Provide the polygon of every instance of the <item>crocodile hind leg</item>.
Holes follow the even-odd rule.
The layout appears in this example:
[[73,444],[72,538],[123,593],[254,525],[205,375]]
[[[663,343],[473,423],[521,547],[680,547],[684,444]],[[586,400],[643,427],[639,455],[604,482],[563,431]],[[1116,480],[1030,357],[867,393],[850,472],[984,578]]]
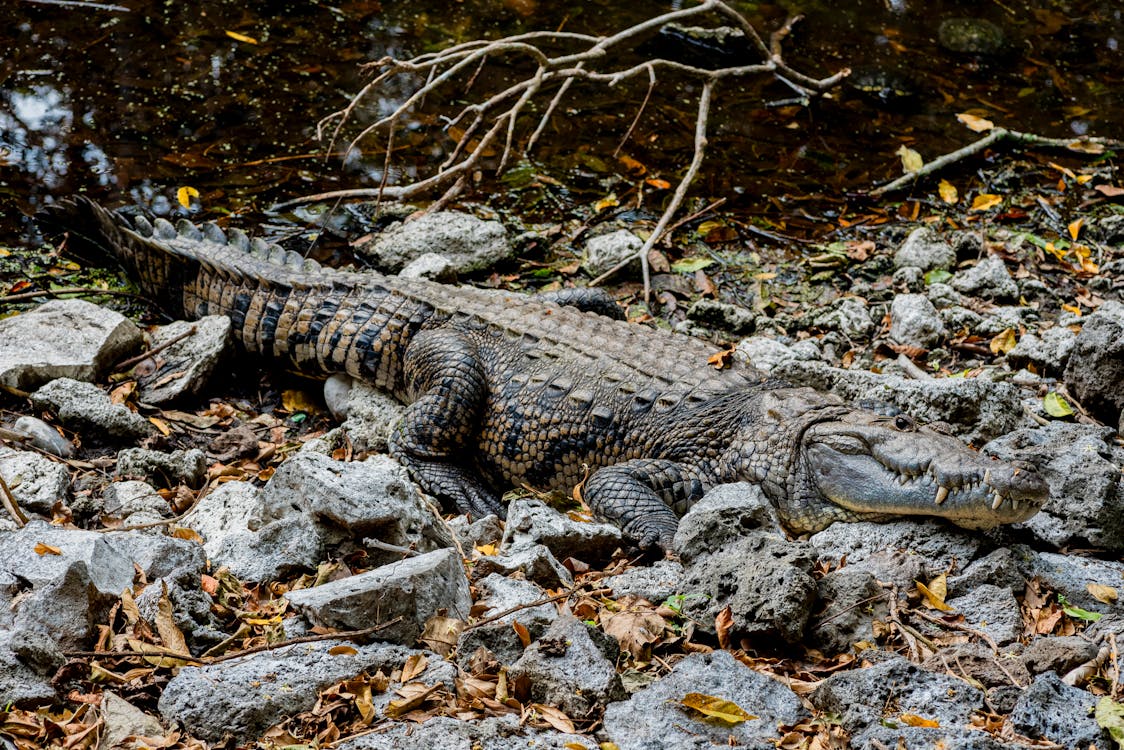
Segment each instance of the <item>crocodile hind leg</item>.
[[599,469],[586,482],[583,497],[592,510],[601,517],[618,525],[626,536],[634,540],[643,549],[657,547],[667,552],[671,551],[673,538],[678,526],[678,511],[682,512],[703,494],[703,483],[682,465],[665,459],[636,459]]
[[407,468],[412,477],[427,493],[452,502],[458,511],[480,516],[501,512],[499,499],[468,466],[469,445],[476,430],[486,391],[485,375],[475,347],[464,333],[450,329],[422,331],[414,337],[406,352],[403,363],[405,380],[411,403],[390,437],[390,453]]

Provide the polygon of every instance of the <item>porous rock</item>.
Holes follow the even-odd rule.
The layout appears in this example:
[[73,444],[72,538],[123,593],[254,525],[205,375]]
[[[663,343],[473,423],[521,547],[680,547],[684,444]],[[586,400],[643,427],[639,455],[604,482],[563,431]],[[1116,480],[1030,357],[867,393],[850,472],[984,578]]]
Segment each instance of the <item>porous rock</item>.
[[[605,711],[604,731],[620,750],[694,750],[730,744],[755,748],[773,747],[768,741],[781,737],[777,725],[793,725],[807,716],[798,697],[782,683],[752,670],[737,660],[727,651],[716,651],[706,654],[689,654],[675,665],[668,675],[632,695],[629,700],[610,704]],[[681,705],[687,693],[700,693],[731,701],[756,718],[730,726],[709,721],[703,715]]]
[[888,611],[887,598],[889,593],[885,592],[873,574],[866,570],[849,566],[845,566],[826,575],[817,582],[818,610],[809,620],[808,633],[810,641],[829,655],[850,652],[855,644],[861,641],[873,643],[875,639],[873,624],[876,619],[885,621]]
[[1013,368],[1025,367],[1029,364],[1034,365],[1041,373],[1060,373],[1068,361],[1076,341],[1077,335],[1066,326],[1054,326],[1037,333],[1026,333],[1019,338],[1015,346],[1007,355],[1008,362]]
[[956,260],[955,250],[936,230],[928,226],[922,226],[913,230],[894,253],[894,265],[899,268],[906,267],[916,267],[924,271],[941,268],[949,268]]
[[628,596],[635,596],[655,604],[659,604],[683,589],[682,580],[684,573],[683,565],[676,560],[662,559],[648,565],[642,565],[629,569],[622,573],[602,579],[600,584],[613,590],[613,596],[619,599]]
[[554,730],[536,729],[521,724],[515,716],[490,717],[477,722],[437,716],[420,725],[413,722],[396,722],[386,725],[384,731],[362,735],[340,742],[336,747],[341,750],[471,750],[478,748],[485,750],[595,750],[600,746],[591,737],[568,734]]
[[1023,626],[1019,603],[1008,589],[990,584],[985,584],[972,588],[958,596],[948,598],[945,603],[964,616],[964,623],[969,626],[990,636],[998,645],[1002,646],[1017,641],[1021,635]]
[[1108,425],[1118,426],[1124,413],[1124,304],[1110,300],[1100,306],[1096,312],[1086,318],[1075,343],[1064,373],[1065,382],[1070,390],[1083,406]]
[[440,610],[445,610],[450,618],[467,619],[471,602],[468,583],[460,557],[452,549],[443,549],[382,566],[360,574],[329,582],[313,588],[290,591],[286,598],[314,625],[345,630],[358,630],[401,617],[401,621],[378,632],[381,640],[413,646],[423,629],[426,621]]
[[1022,695],[1008,718],[1010,725],[1019,733],[1033,739],[1047,739],[1065,748],[1111,747],[1112,741],[1105,730],[1101,730],[1093,716],[1093,711],[1098,699],[1087,691],[1064,684],[1059,676],[1052,672],[1047,672],[1038,676]]
[[197,532],[204,538],[204,549],[207,555],[221,564],[227,564],[216,559],[227,537],[248,533],[262,525],[262,490],[249,482],[231,481],[219,485],[201,498],[181,520],[180,524]]
[[[105,489],[103,499],[103,509],[108,515],[123,519],[124,526],[135,525],[159,520],[170,513],[169,503],[150,485],[145,482],[133,480],[126,480],[111,483]],[[152,533],[161,533],[160,529],[154,528]]]
[[476,582],[477,597],[474,609],[483,620],[512,609],[517,610],[495,620],[466,631],[459,638],[457,650],[459,662],[464,666],[478,648],[483,647],[496,656],[500,664],[509,665],[518,659],[524,651],[523,643],[513,627],[516,622],[526,628],[532,640],[541,638],[558,615],[556,606],[551,603],[531,607],[525,606],[545,597],[545,591],[533,583],[509,578],[493,573]]
[[[217,366],[233,346],[231,322],[226,315],[210,315],[191,322],[179,321],[158,328],[151,334],[151,347],[156,348],[182,337],[150,357],[137,368],[138,395],[141,401],[150,404],[164,404],[179,398],[199,395],[207,385]],[[184,336],[193,329],[193,334]]]
[[448,520],[448,526],[453,533],[462,549],[467,553],[479,546],[499,543],[503,534],[503,523],[499,517],[493,514],[472,521],[467,515],[463,514]]
[[737,335],[743,335],[752,332],[755,326],[755,315],[753,311],[738,305],[707,298],[700,298],[689,307],[687,313],[688,319],[718,329],[725,330]]
[[759,370],[766,373],[771,372],[780,362],[804,358],[798,351],[772,337],[766,336],[750,336],[739,343],[736,350],[738,355],[746,357],[753,366]]
[[82,300],[52,300],[31,311],[0,320],[0,384],[29,392],[50,381],[61,378],[89,381],[100,379],[108,367],[142,345],[142,333],[132,322],[118,313]]
[[496,221],[485,221],[469,214],[454,212],[434,212],[404,223],[393,224],[368,242],[358,244],[355,248],[356,252],[372,258],[381,269],[390,272],[398,272],[415,260],[438,249],[456,271],[463,273],[487,268],[511,255],[512,251],[504,225]]
[[605,563],[622,543],[621,531],[615,526],[602,523],[585,523],[574,520],[537,500],[523,498],[514,500],[509,505],[504,537],[501,546],[501,552],[505,554],[536,544],[544,544],[560,561],[572,557],[592,564]]
[[146,436],[152,429],[148,421],[122,404],[114,404],[107,393],[93,384],[68,378],[58,378],[42,386],[31,395],[32,402],[37,408],[46,409],[57,415],[61,422],[92,437],[136,438]]
[[[13,640],[39,637],[54,644],[51,637],[43,633],[23,630],[17,631],[0,628],[0,694],[5,702],[21,708],[29,708],[49,704],[59,700],[51,682],[55,669],[41,670],[30,664],[24,655],[17,652],[20,648],[13,649]],[[59,659],[65,661],[59,652]]]
[[109,690],[102,692],[102,700],[100,708],[100,716],[104,722],[104,729],[100,746],[109,750],[127,747],[134,745],[127,739],[131,737],[162,737],[166,733],[157,719],[145,713]]
[[182,483],[192,487],[200,487],[206,475],[207,464],[205,454],[200,449],[178,450],[166,452],[136,448],[129,448],[119,452],[116,473],[117,477],[140,478],[162,487],[174,487]]
[[899,344],[924,348],[930,348],[941,341],[946,333],[943,323],[935,308],[928,298],[920,294],[903,294],[895,296],[890,309],[891,321],[890,338]]
[[1077,636],[1040,636],[1028,645],[1022,655],[1022,662],[1030,674],[1036,675],[1050,671],[1062,677],[1071,670],[1095,658],[1099,650],[1097,644],[1085,638]]
[[620,229],[609,233],[590,238],[586,243],[585,254],[582,265],[591,275],[599,275],[621,263],[631,258],[635,263],[639,264],[638,252],[644,243],[640,238],[627,229]]
[[956,290],[966,295],[982,297],[989,300],[1015,300],[1018,296],[1018,286],[1008,271],[1002,258],[994,255],[988,255],[966,270],[957,272],[950,281],[950,285]]
[[812,325],[829,330],[837,331],[852,340],[866,340],[874,332],[875,324],[864,300],[853,296],[846,296],[833,301],[826,310],[812,315]]
[[33,452],[0,447],[0,473],[19,507],[32,513],[49,514],[56,503],[64,503],[68,494],[70,479],[66,466],[52,461]]
[[503,554],[481,556],[475,560],[472,573],[474,578],[486,576],[495,573],[502,575],[518,574],[526,579],[546,588],[566,587],[573,584],[572,575],[557,559],[546,546],[538,543],[527,546],[521,546]]
[[741,482],[719,485],[708,491],[680,520],[673,544],[674,549],[684,563],[689,563],[699,557],[722,551],[752,530],[763,529],[783,533],[773,507],[758,484]]

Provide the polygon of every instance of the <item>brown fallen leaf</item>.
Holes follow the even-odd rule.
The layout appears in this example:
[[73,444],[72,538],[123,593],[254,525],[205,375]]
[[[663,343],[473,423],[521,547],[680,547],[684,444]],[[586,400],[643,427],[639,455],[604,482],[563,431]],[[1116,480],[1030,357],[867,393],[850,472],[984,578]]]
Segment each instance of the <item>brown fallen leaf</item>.
[[698,693],[687,693],[681,701],[681,704],[710,718],[726,725],[734,725],[759,718],[756,716],[748,713],[735,703],[719,697]]

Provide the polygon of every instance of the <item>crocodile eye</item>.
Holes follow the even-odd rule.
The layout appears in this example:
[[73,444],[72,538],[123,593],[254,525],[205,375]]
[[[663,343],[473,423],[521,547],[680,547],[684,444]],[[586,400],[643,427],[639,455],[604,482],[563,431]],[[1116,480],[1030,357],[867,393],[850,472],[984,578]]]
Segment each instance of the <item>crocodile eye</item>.
[[910,417],[903,414],[899,414],[893,418],[893,424],[896,429],[903,431],[913,431],[916,427],[914,420]]

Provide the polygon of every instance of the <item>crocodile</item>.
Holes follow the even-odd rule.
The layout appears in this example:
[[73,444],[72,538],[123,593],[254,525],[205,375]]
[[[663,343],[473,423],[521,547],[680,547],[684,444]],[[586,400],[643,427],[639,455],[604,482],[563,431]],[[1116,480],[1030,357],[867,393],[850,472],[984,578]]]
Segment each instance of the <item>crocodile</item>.
[[77,196],[49,209],[49,221],[69,231],[68,243],[92,243],[115,256],[149,296],[174,317],[230,316],[238,345],[248,353],[282,359],[310,373],[343,373],[365,380],[409,404],[391,436],[389,450],[424,491],[475,516],[500,511],[499,489],[513,486],[578,492],[597,516],[614,523],[640,547],[670,550],[680,515],[715,485],[744,481],[759,484],[783,526],[795,534],[819,531],[835,521],[888,520],[908,516],[936,516],[971,529],[1023,521],[1036,513],[1048,495],[1046,483],[1031,465],[988,458],[941,430],[903,414],[889,415],[848,404],[838,397],[763,375],[748,362],[727,358],[716,344],[594,312],[619,309],[595,290],[574,290],[555,299],[326,267],[236,229],[225,231],[216,225],[129,218]]

